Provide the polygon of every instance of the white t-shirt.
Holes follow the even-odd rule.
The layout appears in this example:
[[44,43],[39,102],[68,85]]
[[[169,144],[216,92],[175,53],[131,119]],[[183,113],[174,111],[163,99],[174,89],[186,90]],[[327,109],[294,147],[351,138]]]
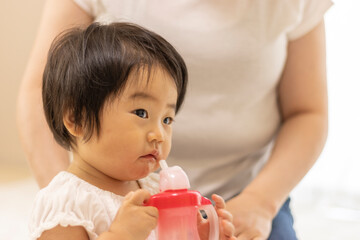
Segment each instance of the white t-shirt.
[[[111,192],[103,190],[87,182],[68,172],[63,171],[56,175],[47,187],[40,190],[36,197],[29,222],[30,239],[35,240],[40,237],[43,232],[53,228],[58,225],[65,226],[82,226],[87,231],[90,240],[94,240],[103,232],[108,230],[124,198]],[[148,177],[139,180],[141,187],[148,190],[152,194],[158,193],[158,188],[159,178],[157,174],[151,173]],[[155,234],[153,230],[146,240],[155,240]]]
[[188,173],[192,187],[206,195],[215,192],[221,195],[226,199],[241,191],[257,174],[269,157],[273,142],[281,122],[276,89],[286,61],[288,41],[297,39],[310,31],[321,21],[325,12],[332,5],[331,0],[145,0],[73,0],[82,8],[101,22],[127,21],[134,22],[158,33],[170,42],[184,58],[189,72],[189,85],[184,104],[177,117],[174,127],[172,151],[168,160],[169,165],[179,165]]

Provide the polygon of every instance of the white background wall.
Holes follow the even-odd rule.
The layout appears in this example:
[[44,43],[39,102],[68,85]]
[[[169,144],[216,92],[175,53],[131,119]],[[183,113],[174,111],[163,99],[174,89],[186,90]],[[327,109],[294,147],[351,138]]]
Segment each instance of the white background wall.
[[333,0],[334,5],[325,16],[327,41],[327,62],[329,101],[329,131],[328,140],[323,152],[314,167],[293,192],[293,207],[295,218],[295,225],[298,230],[298,234],[301,239],[317,239],[336,240],[340,239],[353,240],[360,239],[360,0]]
[[313,188],[320,188],[326,191],[341,191],[353,194],[360,195],[360,1],[356,0],[333,0],[334,4],[326,16],[327,54],[328,87],[329,95],[329,133],[327,143],[321,156],[315,166],[305,178],[302,185]]

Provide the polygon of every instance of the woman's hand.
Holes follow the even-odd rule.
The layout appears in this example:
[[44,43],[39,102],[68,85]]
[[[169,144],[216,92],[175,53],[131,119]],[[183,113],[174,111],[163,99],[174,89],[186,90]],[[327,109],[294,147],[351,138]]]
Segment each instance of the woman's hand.
[[267,207],[265,202],[261,200],[258,196],[248,193],[244,192],[232,199],[227,202],[227,210],[231,212],[233,216],[233,220],[235,227],[235,235],[238,240],[265,240],[269,237],[271,230],[271,226],[273,215],[268,207]]
[[[215,209],[219,218],[219,239],[222,240],[236,240],[236,239],[234,235],[234,226],[232,222],[233,217],[232,216],[230,212],[225,209],[226,204],[225,203],[224,199],[218,195],[214,194],[211,196],[215,203]],[[198,218],[198,227],[199,235],[201,240],[208,240],[209,238],[209,221],[202,218],[202,217],[199,211]]]
[[119,209],[117,214],[113,222],[110,227],[108,232],[100,235],[99,239],[115,239],[124,239],[141,240],[145,240],[149,235],[152,230],[156,228],[158,217],[158,212],[157,208],[150,206],[143,206],[144,201],[148,200],[151,196],[149,192],[145,190],[137,190],[126,195],[123,203]]

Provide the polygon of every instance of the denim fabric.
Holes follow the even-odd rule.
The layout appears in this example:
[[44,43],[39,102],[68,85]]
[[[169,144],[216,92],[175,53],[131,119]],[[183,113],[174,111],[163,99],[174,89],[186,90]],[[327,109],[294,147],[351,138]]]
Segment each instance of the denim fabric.
[[293,225],[294,222],[289,205],[290,203],[290,198],[288,198],[283,205],[276,216],[273,220],[272,225],[272,230],[268,240],[297,240],[296,234]]

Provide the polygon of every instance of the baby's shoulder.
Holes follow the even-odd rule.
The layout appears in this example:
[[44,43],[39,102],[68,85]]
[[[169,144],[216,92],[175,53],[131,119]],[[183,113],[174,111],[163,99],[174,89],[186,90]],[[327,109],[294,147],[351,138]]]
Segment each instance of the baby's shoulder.
[[[48,186],[38,192],[34,202],[30,218],[29,227],[31,239],[36,239],[40,236],[42,232],[53,228],[58,225],[65,226],[83,226],[91,239],[96,239],[98,235],[108,229],[123,199],[123,197],[96,187],[72,174],[68,172],[61,172],[55,176]],[[153,173],[144,178],[139,180],[141,187],[148,190],[151,194],[155,194],[159,192],[159,174]]]
[[63,200],[67,202],[71,201],[72,199],[77,200],[81,200],[81,196],[84,194],[87,195],[91,195],[92,192],[94,192],[91,185],[72,174],[68,172],[63,171],[56,175],[49,184],[48,186],[40,190],[37,195],[35,201],[37,201],[41,199],[54,200],[60,201]]
[[[86,182],[67,172],[61,172],[55,176],[48,186],[38,192],[33,205],[29,226],[31,236],[35,239],[40,236],[43,231],[48,230],[58,225],[65,226],[83,226],[86,230],[91,238],[95,237],[99,231],[96,226],[106,226],[112,216],[109,216],[109,211],[101,194],[99,194],[93,186]],[[102,221],[106,221],[105,225]],[[100,229],[101,231],[105,229]]]

